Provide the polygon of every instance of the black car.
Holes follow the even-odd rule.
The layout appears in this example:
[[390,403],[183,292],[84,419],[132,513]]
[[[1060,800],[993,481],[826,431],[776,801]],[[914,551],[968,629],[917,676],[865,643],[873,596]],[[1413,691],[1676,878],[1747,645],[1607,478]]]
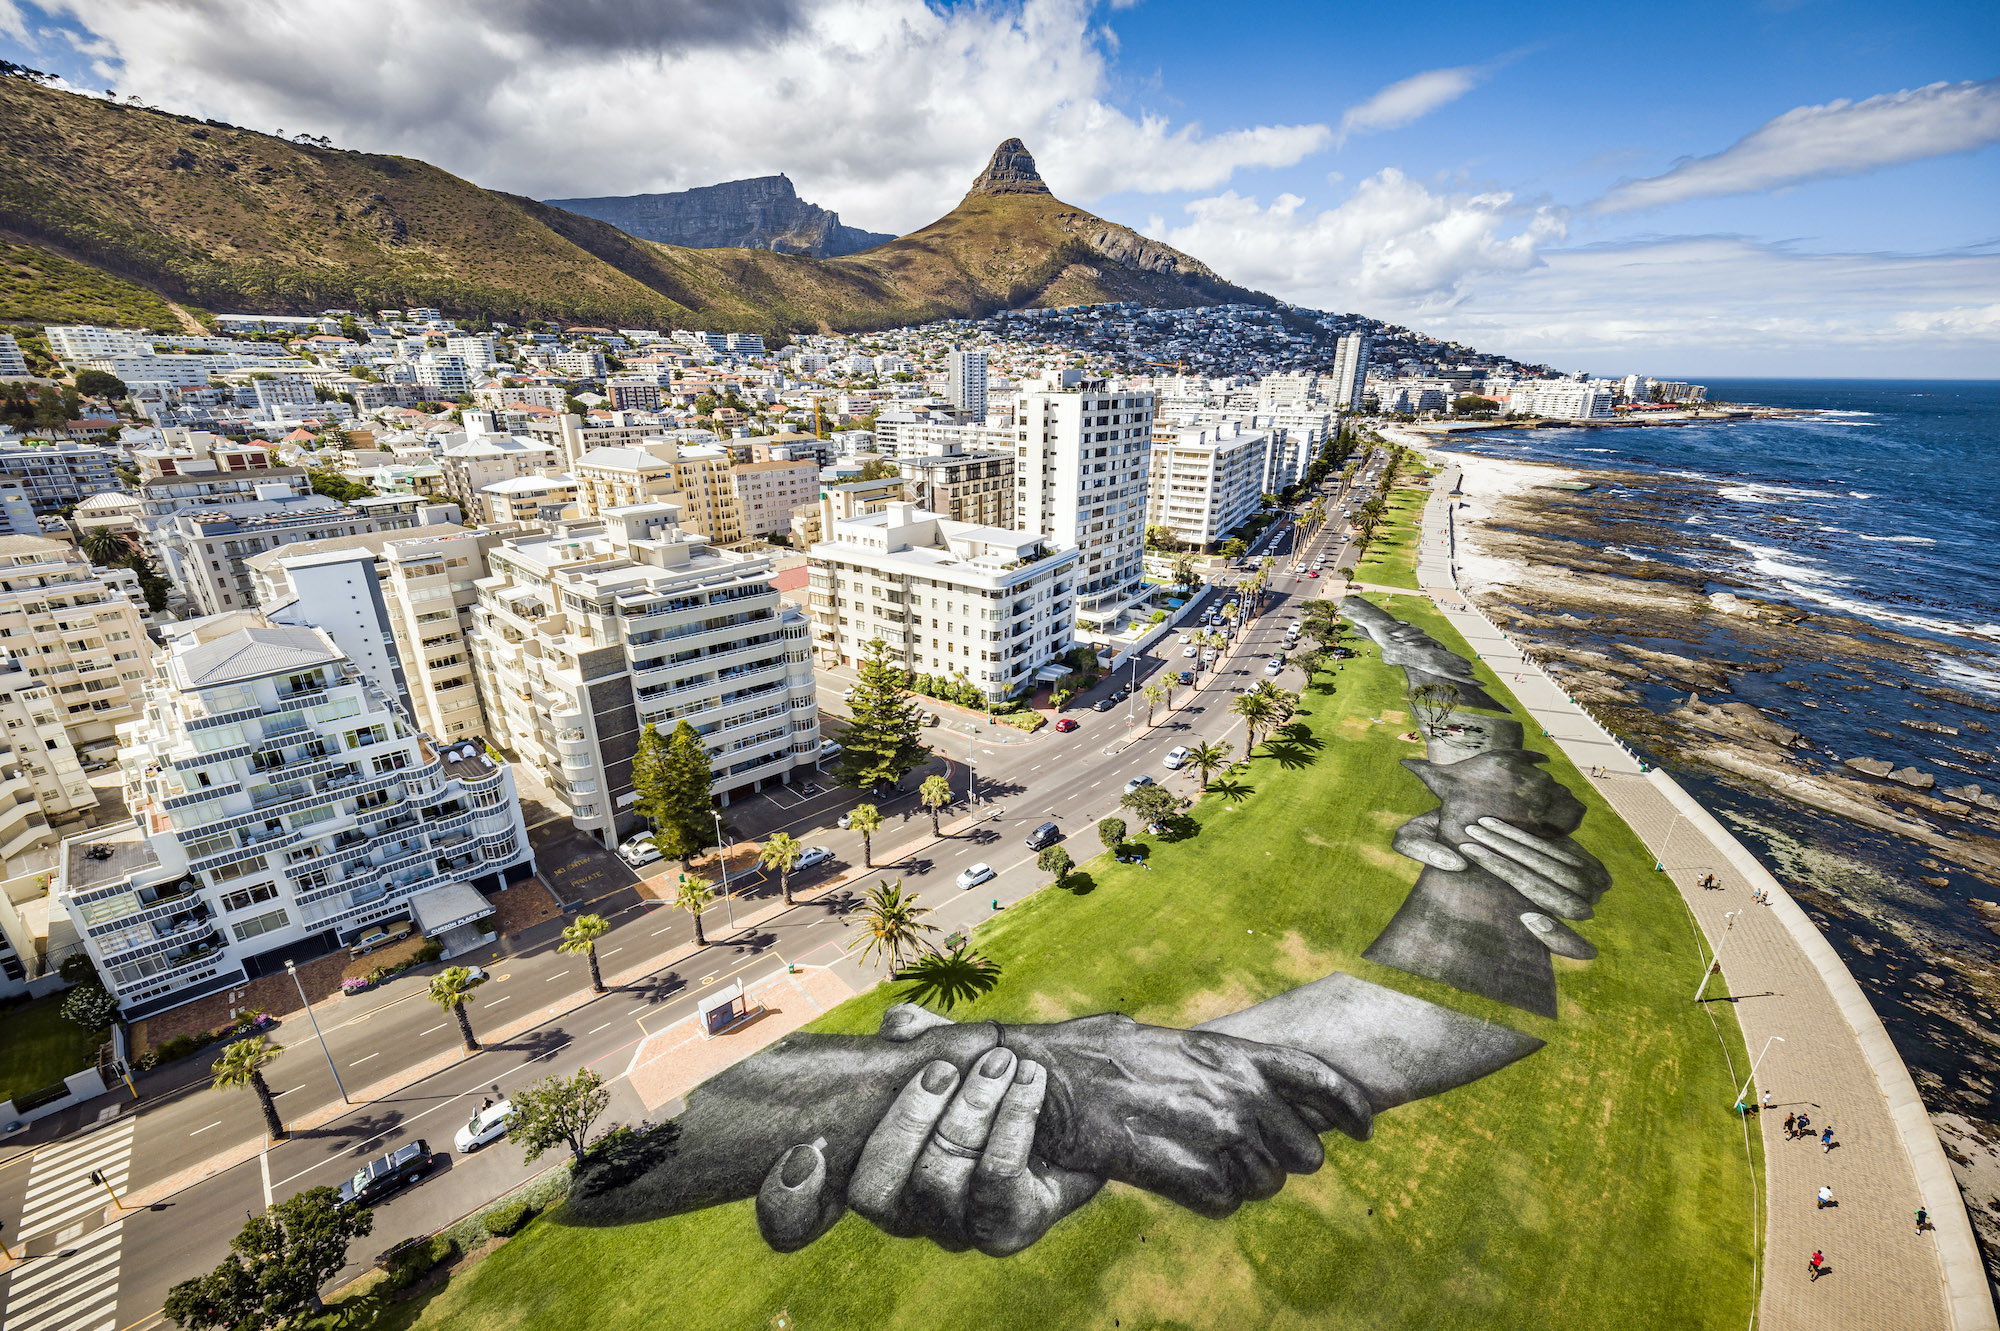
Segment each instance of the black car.
[[368,1163],[339,1187],[338,1204],[371,1206],[427,1176],[435,1167],[436,1157],[431,1153],[425,1140],[419,1139]]
[[1057,824],[1053,822],[1046,822],[1034,830],[1026,840],[1027,847],[1032,850],[1039,850],[1062,839],[1062,834]]

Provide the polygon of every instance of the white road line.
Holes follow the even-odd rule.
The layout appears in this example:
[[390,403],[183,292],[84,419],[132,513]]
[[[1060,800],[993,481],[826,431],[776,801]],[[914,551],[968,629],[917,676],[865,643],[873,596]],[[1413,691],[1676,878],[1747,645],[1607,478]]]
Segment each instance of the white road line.
[[608,1022],[591,1029],[592,1030],[586,1033],[595,1033],[604,1029],[613,1023]]
[[274,1093],[272,1098],[275,1099],[301,1088],[298,1087],[292,1087]]
[[426,1035],[445,1028],[448,1023],[440,1023],[419,1033],[421,1035]]
[[218,1120],[200,1129],[193,1130],[189,1135],[191,1136],[198,1135],[220,1125],[222,1121]]
[[264,1199],[268,1210],[273,1204],[273,1189],[269,1165],[269,1152],[267,1148],[259,1155]]
[[560,972],[545,978],[545,982],[552,982],[563,979],[568,978],[567,973]]
[[351,1061],[351,1066],[356,1066],[379,1056],[381,1051],[379,1050]]
[[622,946],[609,949],[602,953],[602,956],[607,957],[623,950]]
[[502,995],[502,996],[489,1000],[487,1006],[492,1006],[508,1000],[513,995]]
[[654,931],[652,931],[652,936],[657,936],[668,931],[669,927]]

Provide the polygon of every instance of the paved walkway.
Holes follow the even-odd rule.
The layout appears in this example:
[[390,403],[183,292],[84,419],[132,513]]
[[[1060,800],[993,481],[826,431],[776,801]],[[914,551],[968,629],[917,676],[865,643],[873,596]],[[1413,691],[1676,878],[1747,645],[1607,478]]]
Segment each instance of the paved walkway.
[[[1818,1331],[1826,1327],[1991,1331],[2000,1325],[1960,1192],[1910,1075],[1861,989],[1807,916],[1742,844],[1664,772],[1647,769],[1464,597],[1456,586],[1453,520],[1458,471],[1451,467],[1438,478],[1424,520],[1417,581],[1461,634],[1580,769],[1598,773],[1599,790],[1660,860],[1712,948],[1720,946],[1723,975],[1757,1073],[1756,1088],[1771,1092],[1775,1111],[1759,1118],[1767,1169],[1764,1279],[1757,1318],[1762,1331]],[[1785,1140],[1782,1117],[1798,1110],[1809,1112],[1815,1129],[1831,1126],[1838,1146],[1825,1152],[1817,1140]],[[1809,1282],[1805,1262],[1815,1249],[1825,1252],[1828,1274]],[[1918,1205],[1928,1209],[1934,1228],[1919,1235],[1913,1221]],[[1827,1185],[1838,1205],[1821,1210],[1814,1197]],[[1753,887],[1769,893],[1768,907],[1752,900]],[[1689,976],[1690,1000],[1701,976]],[[1700,885],[1712,873],[1718,887]]]

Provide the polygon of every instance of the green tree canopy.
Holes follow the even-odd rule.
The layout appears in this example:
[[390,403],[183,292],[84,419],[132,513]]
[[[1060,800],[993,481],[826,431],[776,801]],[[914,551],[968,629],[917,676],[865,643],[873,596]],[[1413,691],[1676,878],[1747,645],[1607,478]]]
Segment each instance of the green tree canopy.
[[610,1095],[598,1073],[586,1067],[569,1076],[551,1075],[513,1093],[509,1099],[517,1115],[507,1133],[508,1140],[524,1148],[524,1159],[531,1164],[547,1150],[566,1145],[579,1162],[587,1145],[590,1127],[608,1106]]
[[853,722],[841,738],[843,749],[837,764],[837,778],[842,784],[863,789],[900,782],[904,776],[930,759],[931,753],[922,740],[920,715],[906,690],[904,673],[886,659],[886,644],[877,638],[866,645],[870,655],[861,662],[852,705]]
[[642,734],[639,754],[635,756],[634,779],[638,811],[654,824],[654,843],[663,855],[681,860],[685,867],[717,840],[710,787],[713,777],[710,755],[701,737],[687,721],[680,720],[664,742],[650,723]]
[[372,1211],[362,1207],[341,1207],[335,1189],[322,1185],[297,1193],[249,1220],[231,1241],[229,1254],[215,1270],[171,1287],[164,1304],[165,1315],[185,1331],[258,1331],[283,1325],[302,1313],[322,1308],[319,1289],[345,1267],[350,1242],[372,1232]]
[[84,369],[77,372],[73,379],[78,392],[86,396],[116,399],[127,397],[128,388],[124,381],[110,372],[94,369]]

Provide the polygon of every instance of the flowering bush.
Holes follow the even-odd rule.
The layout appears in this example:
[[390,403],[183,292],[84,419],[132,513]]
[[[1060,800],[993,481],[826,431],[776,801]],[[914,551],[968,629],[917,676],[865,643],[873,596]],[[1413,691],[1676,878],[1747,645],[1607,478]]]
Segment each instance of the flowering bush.
[[354,994],[365,990],[371,987],[369,979],[362,977],[345,977],[341,983],[341,990],[343,994]]

